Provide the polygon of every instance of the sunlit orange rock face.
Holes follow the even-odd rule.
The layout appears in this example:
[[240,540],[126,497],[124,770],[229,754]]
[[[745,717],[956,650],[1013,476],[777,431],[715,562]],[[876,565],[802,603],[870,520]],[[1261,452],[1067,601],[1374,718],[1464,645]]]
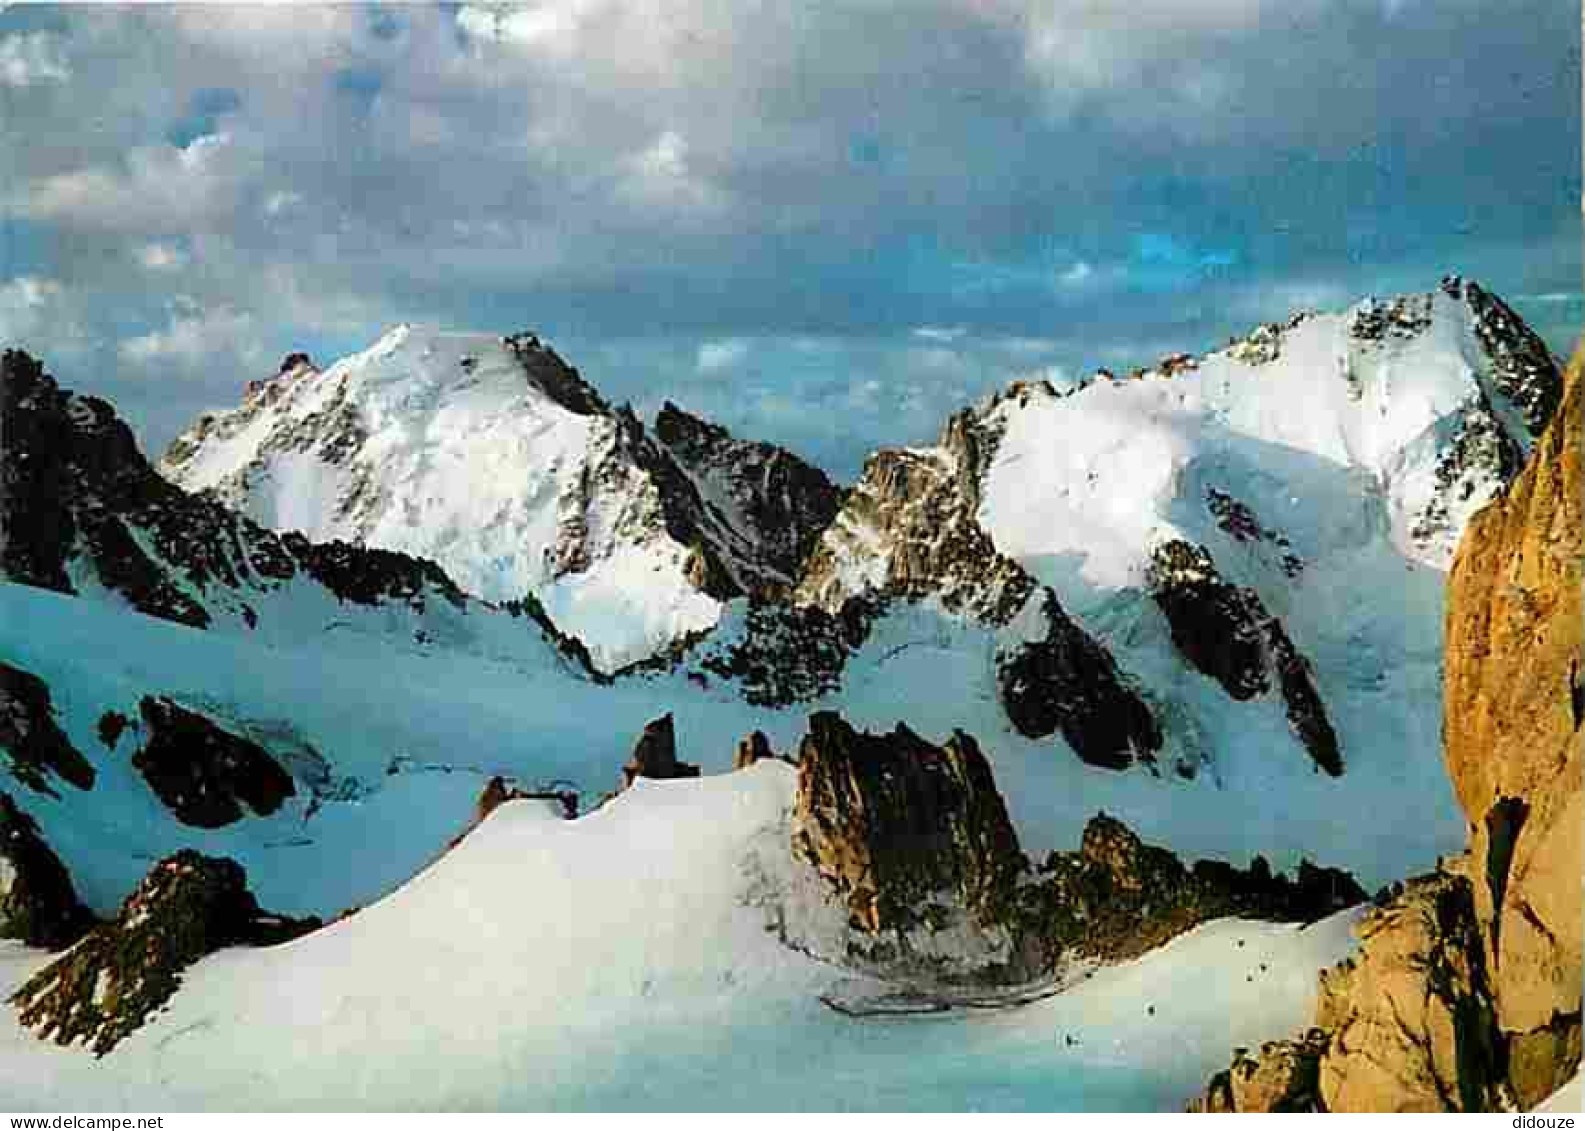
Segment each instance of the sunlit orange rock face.
[[1523,1033],[1549,1024],[1556,1015],[1578,1015],[1581,1005],[1582,717],[1585,713],[1585,650],[1582,646],[1582,558],[1585,554],[1585,475],[1582,471],[1584,349],[1569,368],[1563,405],[1519,478],[1471,522],[1453,566],[1447,603],[1444,732],[1447,768],[1471,829],[1469,851],[1475,900],[1502,1029]]

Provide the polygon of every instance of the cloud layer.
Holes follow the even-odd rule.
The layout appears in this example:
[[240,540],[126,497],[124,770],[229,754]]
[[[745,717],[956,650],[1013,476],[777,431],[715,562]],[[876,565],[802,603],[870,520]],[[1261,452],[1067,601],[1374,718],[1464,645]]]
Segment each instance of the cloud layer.
[[404,317],[500,331],[530,326],[552,339],[610,394],[648,403],[663,389],[745,431],[800,444],[845,473],[877,442],[922,440],[956,403],[1024,371],[1128,363],[1170,348],[1195,348],[1295,306],[1429,284],[1457,268],[1513,295],[1561,350],[1580,319],[1578,15],[1556,0],[1512,0],[1498,13],[1480,0],[1147,0],[1124,6],[1073,0],[948,0],[900,5],[699,0],[552,0],[513,7],[13,7],[0,11],[0,121],[11,138],[0,177],[0,336],[43,352],[62,377],[118,398],[154,444],[288,349],[350,350]]

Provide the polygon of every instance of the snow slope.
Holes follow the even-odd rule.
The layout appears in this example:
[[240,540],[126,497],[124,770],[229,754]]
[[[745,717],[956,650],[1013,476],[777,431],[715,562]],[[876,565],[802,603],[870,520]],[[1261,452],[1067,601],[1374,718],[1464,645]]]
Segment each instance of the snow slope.
[[[1440,759],[1441,548],[1463,519],[1457,506],[1427,526],[1426,478],[1467,510],[1501,482],[1502,460],[1458,447],[1449,424],[1488,416],[1515,452],[1524,450],[1538,402],[1514,348],[1500,347],[1468,284],[1265,329],[1205,359],[1172,359],[1137,381],[1098,380],[1066,396],[1039,385],[1014,387],[977,411],[961,459],[937,480],[971,483],[978,524],[1107,648],[1156,713],[1166,737],[1156,773],[1085,767],[1058,736],[1032,742],[1013,732],[997,695],[996,658],[1021,621],[996,630],[925,599],[897,602],[878,616],[829,689],[784,712],[746,704],[734,682],[691,663],[595,686],[510,621],[442,606],[422,637],[336,622],[335,602],[283,593],[277,629],[226,641],[13,586],[0,586],[0,656],[40,675],[55,689],[68,731],[108,783],[90,795],[25,799],[101,909],[121,898],[149,861],[186,842],[238,857],[254,875],[261,897],[285,911],[329,913],[385,894],[460,827],[482,774],[575,781],[590,799],[608,790],[644,722],[673,710],[685,761],[724,769],[739,738],[757,727],[786,751],[802,736],[805,710],[837,709],[857,725],[889,729],[901,719],[930,739],[962,727],[981,740],[1029,852],[1071,847],[1084,821],[1102,808],[1179,853],[1292,866],[1302,854],[1355,871],[1367,888],[1422,870],[1462,843],[1462,826]],[[744,604],[707,597],[685,577],[664,523],[628,522],[654,483],[624,456],[622,423],[573,372],[536,344],[404,327],[322,374],[302,364],[252,390],[242,410],[207,422],[173,448],[166,466],[277,523],[289,518],[460,558],[485,588],[538,578],[552,617],[602,641],[606,661],[652,647],[683,626],[720,622],[719,640],[743,631]],[[142,694],[173,695],[264,741],[280,728],[325,756],[346,797],[301,797],[273,817],[202,835],[173,824],[136,777],[93,734],[101,711],[131,711]],[[1168,535],[1205,543],[1231,581],[1255,588],[1310,661],[1345,754],[1342,779],[1316,775],[1272,698],[1236,701],[1183,662],[1158,608],[1138,587],[1152,546]],[[836,562],[838,581],[862,588],[873,581],[861,556]],[[604,547],[559,575],[545,557]],[[570,528],[556,518],[566,497],[580,504]],[[336,504],[294,513],[304,499]]]
[[[170,1008],[103,1060],[45,1045],[0,1019],[0,1108],[145,1110],[326,1108],[425,1109],[823,1109],[928,1108],[1058,1109],[1178,1109],[1236,1044],[1299,1025],[1314,1003],[1315,971],[1349,951],[1348,913],[1307,929],[1226,920],[1206,925],[1138,963],[1107,970],[1065,995],[1018,1010],[893,1020],[845,1018],[817,1000],[845,975],[778,944],[744,863],[764,841],[784,836],[793,772],[768,762],[740,773],[688,782],[644,783],[591,816],[566,824],[533,803],[507,804],[444,858],[388,899],[293,943],[264,951],[223,951],[190,970]],[[38,965],[36,956],[0,946],[0,993]]]
[[[673,711],[681,758],[714,773],[728,768],[738,739],[758,727],[779,751],[792,751],[806,729],[805,711],[756,709],[719,684],[703,688],[679,673],[637,677],[602,687],[551,665],[475,656],[354,634],[333,634],[292,646],[200,631],[43,590],[0,583],[0,656],[48,683],[61,727],[99,774],[90,792],[62,785],[59,798],[11,789],[71,870],[91,907],[109,912],[155,860],[183,846],[234,857],[246,867],[262,903],[282,912],[328,915],[382,896],[437,853],[469,820],[473,800],[489,775],[506,774],[528,783],[570,779],[590,803],[611,789],[645,722]],[[1463,825],[1432,740],[1405,746],[1400,721],[1381,711],[1378,743],[1359,753],[1344,779],[1322,778],[1295,761],[1267,756],[1276,731],[1251,725],[1225,697],[1211,705],[1219,732],[1242,736],[1221,758],[1221,779],[1121,774],[1086,766],[1049,742],[1026,741],[1010,729],[986,680],[989,633],[921,608],[903,608],[884,618],[849,667],[846,687],[808,706],[840,710],[854,725],[889,729],[902,719],[924,737],[941,742],[957,727],[975,735],[991,762],[1022,843],[1032,855],[1075,846],[1084,822],[1100,809],[1120,817],[1146,838],[1190,856],[1216,856],[1244,864],[1257,853],[1288,869],[1303,855],[1354,870],[1367,889],[1424,868],[1462,843]],[[112,751],[97,736],[97,721],[109,709],[133,716],[143,694],[167,695],[287,756],[308,746],[329,764],[329,786],[304,782],[276,814],[209,831],[179,826],[128,762],[129,737]],[[1413,823],[1397,819],[1409,807],[1420,816]]]

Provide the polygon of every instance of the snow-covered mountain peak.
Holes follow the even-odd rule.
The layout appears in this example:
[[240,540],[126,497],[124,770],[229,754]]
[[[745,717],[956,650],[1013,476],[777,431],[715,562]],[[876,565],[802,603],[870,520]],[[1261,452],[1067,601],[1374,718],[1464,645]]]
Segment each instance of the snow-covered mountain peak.
[[624,422],[554,353],[529,334],[503,338],[404,323],[321,373],[303,370],[283,375],[234,411],[201,420],[173,444],[160,465],[163,473],[183,487],[212,492],[263,525],[414,553],[440,562],[465,590],[494,601],[538,594],[555,620],[586,641],[597,660],[613,667],[644,656],[678,633],[713,625],[720,603],[698,590],[688,577],[689,548],[668,537],[657,485],[633,457]]
[[163,474],[186,488],[211,492],[265,526],[410,552],[437,561],[468,591],[492,601],[535,595],[556,623],[585,642],[598,664],[611,671],[715,624],[724,600],[789,580],[808,541],[834,510],[835,489],[821,473],[777,448],[734,441],[720,429],[672,428],[658,441],[627,407],[615,408],[534,333],[498,337],[403,323],[367,348],[326,368],[292,365],[254,391],[233,411],[204,417],[173,443],[160,464]]
[[[107,402],[61,389],[33,357],[8,349],[0,360],[0,491],[0,579],[83,596],[166,620],[277,644],[346,633],[376,636],[389,648],[416,649],[439,646],[534,667],[566,668],[587,676],[587,660],[530,601],[503,609],[471,602],[433,562],[386,550],[269,531],[210,499],[190,494],[157,475],[137,446],[131,431]],[[248,403],[258,404],[317,374],[310,363],[288,358],[272,393],[254,392]]]
[[[980,415],[987,429],[1004,435],[982,513],[1000,547],[1014,555],[1076,555],[1091,583],[1112,588],[1139,582],[1151,542],[1180,534],[1178,507],[1204,510],[1206,490],[1216,489],[1271,517],[1298,508],[1305,481],[1320,475],[1348,495],[1364,494],[1383,500],[1393,542],[1410,559],[1445,569],[1464,521],[1514,473],[1557,401],[1560,375],[1554,359],[1506,305],[1478,285],[1450,277],[1434,291],[1384,300],[1368,298],[1337,314],[1303,314],[1261,327],[1202,357],[1179,353],[1121,379],[1105,373],[1069,395],[1001,396]],[[1358,541],[1357,505],[1340,499],[1330,535],[1311,529],[1311,551],[1320,551],[1319,539]]]

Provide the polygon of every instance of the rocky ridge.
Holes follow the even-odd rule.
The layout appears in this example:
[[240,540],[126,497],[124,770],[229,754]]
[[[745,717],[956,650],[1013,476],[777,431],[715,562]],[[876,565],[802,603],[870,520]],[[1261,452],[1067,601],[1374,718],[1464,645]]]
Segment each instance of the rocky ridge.
[[1346,873],[1302,863],[1295,879],[1273,874],[1262,859],[1245,871],[1213,860],[1186,865],[1168,850],[1148,845],[1116,819],[1100,813],[1086,825],[1078,851],[1056,852],[1035,866],[1023,854],[987,761],[972,737],[957,731],[938,747],[901,725],[887,735],[858,732],[832,712],[812,714],[798,756],[799,779],[790,831],[793,856],[811,866],[846,912],[849,934],[844,958],[892,977],[946,984],[1020,985],[1054,977],[1074,963],[1115,962],[1138,956],[1206,920],[1233,915],[1307,922],[1362,901],[1366,895]]
[[1028,738],[1042,738],[1059,731],[1082,760],[1113,769],[1153,759],[1163,740],[1150,706],[1117,666],[1106,648],[1065,613],[1055,594],[999,549],[977,518],[982,479],[999,437],[990,419],[1003,400],[1028,395],[1025,386],[1014,385],[980,411],[966,410],[951,418],[935,448],[884,450],[870,457],[856,486],[808,559],[793,601],[836,618],[847,630],[831,653],[838,659],[861,644],[867,627],[854,614],[859,607],[873,615],[898,602],[929,602],[946,613],[981,624],[997,634],[996,675],[1003,706],[1015,727]]
[[700,767],[677,759],[673,716],[669,713],[648,723],[639,738],[629,762],[623,767],[621,789],[630,788],[636,779],[670,780],[700,777]]
[[654,437],[697,488],[699,510],[715,530],[719,557],[744,595],[772,598],[795,584],[812,547],[836,515],[845,493],[822,472],[787,450],[764,442],[738,439],[722,427],[694,416],[667,400],[656,415]]
[[927,742],[901,724],[887,736],[857,732],[832,711],[813,714],[798,753],[799,779],[791,832],[794,853],[814,866],[845,900],[851,926],[873,935],[906,931],[947,912],[936,900],[955,903],[986,927],[1003,920],[1018,876],[1027,865],[984,756],[972,737],[957,731],[940,747]]
[[293,920],[263,912],[247,888],[244,870],[233,861],[183,850],[159,862],[125,902],[114,920],[99,925],[69,951],[31,977],[11,997],[23,1025],[63,1046],[80,1042],[102,1056],[149,1021],[179,988],[182,971],[200,958],[230,945],[275,945],[319,927],[318,920]]
[[[1217,390],[1228,367],[1275,385],[1294,367],[1333,366],[1359,407],[1337,410],[1345,450],[1324,457],[1365,461],[1410,524],[1400,535],[1433,559],[1471,510],[1512,474],[1555,401],[1556,366],[1521,320],[1479,285],[1451,277],[1431,293],[1361,303],[1341,316],[1295,315],[1204,356],[1174,354],[1122,381],[1107,375],[1059,392],[1050,382],[1020,382],[950,419],[934,447],[877,451],[849,492],[775,446],[743,441],[667,402],[650,431],[626,408],[612,408],[576,371],[533,334],[486,340],[401,326],[366,352],[321,372],[299,359],[253,392],[239,410],[200,422],[162,461],[167,475],[217,492],[279,525],[278,480],[304,459],[316,467],[334,504],[316,520],[347,536],[410,549],[441,529],[422,516],[398,517],[389,484],[407,465],[368,429],[381,412],[453,421],[480,460],[521,461],[507,441],[520,413],[553,436],[533,443],[556,457],[517,478],[555,502],[552,526],[523,528],[522,546],[482,546],[491,562],[522,559],[498,577],[461,575],[470,589],[518,578],[520,588],[548,594],[551,615],[603,675],[681,669],[700,685],[724,681],[755,706],[789,706],[835,692],[874,623],[900,604],[927,604],[995,636],[994,672],[1009,720],[1028,738],[1060,734],[1085,762],[1110,768],[1154,762],[1166,746],[1178,771],[1192,775],[1209,755],[1196,738],[1160,721],[1191,711],[1134,674],[1140,665],[1093,623],[1082,596],[1078,616],[1034,574],[1042,566],[1003,546],[986,500],[1009,426],[1050,402],[1095,403],[1106,386],[1180,385],[1215,415],[1241,411]],[[1204,514],[1179,533],[1205,547],[1219,538],[1265,564],[1235,568],[1228,583],[1249,592],[1287,588],[1304,573],[1314,540],[1270,524],[1271,500],[1244,496],[1239,480],[1208,462],[1185,478]],[[1342,772],[1342,742],[1304,650],[1267,592],[1257,647],[1298,742],[1327,773]],[[614,609],[609,585],[638,559],[652,562],[657,591]],[[1469,369],[1455,385],[1427,393],[1393,374],[1450,360]],[[475,394],[509,406],[481,424],[461,408]],[[630,612],[644,641],[597,639]],[[443,561],[474,554],[466,540],[426,542]],[[509,517],[523,502],[517,487],[491,506]],[[1405,430],[1424,426],[1419,396],[1438,422],[1417,438]],[[453,507],[451,481],[436,479],[431,492]],[[1382,425],[1374,419],[1400,401],[1412,407]],[[1143,560],[1160,538],[1153,533],[1137,549]],[[1249,417],[1258,439],[1269,422]],[[584,609],[603,610],[593,630]]]
[[1221,575],[1205,547],[1175,539],[1156,547],[1147,578],[1151,596],[1168,620],[1174,644],[1192,667],[1217,681],[1232,699],[1246,700],[1269,691],[1275,677],[1291,728],[1318,768],[1335,777],[1344,773],[1340,745],[1312,676],[1312,665],[1300,654],[1279,619],[1269,613],[1255,590],[1231,585]]

